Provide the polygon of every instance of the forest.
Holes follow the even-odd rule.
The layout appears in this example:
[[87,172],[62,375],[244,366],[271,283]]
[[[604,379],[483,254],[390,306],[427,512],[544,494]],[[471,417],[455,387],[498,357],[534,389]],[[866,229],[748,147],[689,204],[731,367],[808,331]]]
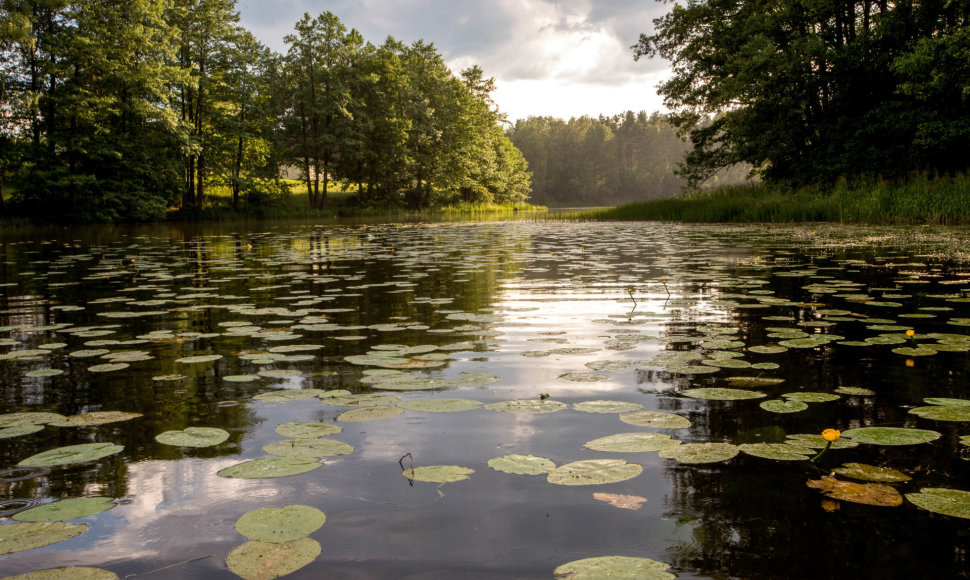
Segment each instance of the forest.
[[334,187],[356,192],[354,203],[363,206],[400,207],[419,210],[451,203],[516,203],[528,199],[530,184],[525,159],[504,134],[499,110],[489,96],[495,84],[476,66],[453,75],[434,45],[420,40],[408,45],[390,37],[378,45],[367,41],[329,12],[302,18],[285,38],[286,54],[271,52],[240,24],[234,0],[0,0],[0,185],[11,194],[6,205],[0,195],[0,212],[42,217],[50,221],[110,222],[158,220],[173,206],[186,215],[201,209],[212,191],[228,194],[232,208],[270,203],[291,190],[280,178],[285,169],[301,178],[309,207],[323,210]]
[[[506,132],[512,142],[525,155],[532,173],[532,201],[552,207],[605,206],[670,197],[682,192],[688,181],[675,173],[689,148],[673,126],[660,114],[628,111],[620,115],[594,118],[584,116],[565,120],[549,117],[533,117],[518,121]],[[701,186],[707,188],[745,181],[751,166],[741,164],[724,168],[708,177]]]

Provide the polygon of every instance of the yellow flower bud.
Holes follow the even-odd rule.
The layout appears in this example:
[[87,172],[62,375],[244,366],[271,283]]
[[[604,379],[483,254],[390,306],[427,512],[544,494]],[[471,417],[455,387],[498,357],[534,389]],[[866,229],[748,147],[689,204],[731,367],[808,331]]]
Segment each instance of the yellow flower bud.
[[912,338],[915,334],[915,330],[911,329],[905,331],[905,333],[907,337]]
[[829,442],[833,442],[837,440],[841,437],[841,432],[838,430],[832,428],[823,430],[822,435],[823,439]]

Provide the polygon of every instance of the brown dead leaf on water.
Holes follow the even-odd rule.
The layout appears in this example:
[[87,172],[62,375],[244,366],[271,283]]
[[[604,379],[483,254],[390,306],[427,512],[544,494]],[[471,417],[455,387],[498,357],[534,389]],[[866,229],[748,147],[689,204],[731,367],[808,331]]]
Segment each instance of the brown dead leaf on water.
[[903,501],[902,495],[894,488],[887,485],[870,483],[864,484],[837,480],[830,477],[824,477],[819,480],[811,480],[806,483],[809,487],[820,490],[829,498],[868,505],[893,507],[901,505]]
[[602,493],[594,493],[593,496],[596,500],[606,502],[618,508],[623,509],[636,510],[640,509],[647,499],[639,496]]

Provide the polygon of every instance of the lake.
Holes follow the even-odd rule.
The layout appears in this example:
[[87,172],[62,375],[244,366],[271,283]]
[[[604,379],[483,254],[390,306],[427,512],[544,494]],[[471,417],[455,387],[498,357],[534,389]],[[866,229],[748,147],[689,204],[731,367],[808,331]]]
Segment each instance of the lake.
[[[21,230],[0,234],[0,576],[71,566],[95,567],[123,577],[186,578],[270,577],[294,569],[291,578],[551,578],[569,562],[615,555],[640,578],[967,578],[970,543],[970,382],[970,233],[963,229],[808,226],[714,226],[524,220],[515,221],[330,225],[281,223]],[[828,428],[842,431],[829,449],[820,434]]]

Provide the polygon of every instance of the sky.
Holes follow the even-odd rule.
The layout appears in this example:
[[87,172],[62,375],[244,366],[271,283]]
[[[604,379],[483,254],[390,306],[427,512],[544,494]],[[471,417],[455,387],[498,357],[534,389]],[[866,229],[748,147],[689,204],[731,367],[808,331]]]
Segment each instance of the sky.
[[563,118],[619,114],[627,110],[665,111],[655,86],[669,74],[669,63],[659,59],[634,61],[631,46],[637,42],[640,34],[652,31],[652,20],[670,8],[668,4],[647,0],[239,0],[240,22],[269,47],[282,53],[287,49],[282,39],[305,12],[315,16],[327,10],[335,14],[347,27],[359,30],[367,41],[380,45],[389,35],[408,43],[421,39],[434,44],[454,73],[475,64],[496,80],[495,102],[510,121],[531,116],[551,116]]

